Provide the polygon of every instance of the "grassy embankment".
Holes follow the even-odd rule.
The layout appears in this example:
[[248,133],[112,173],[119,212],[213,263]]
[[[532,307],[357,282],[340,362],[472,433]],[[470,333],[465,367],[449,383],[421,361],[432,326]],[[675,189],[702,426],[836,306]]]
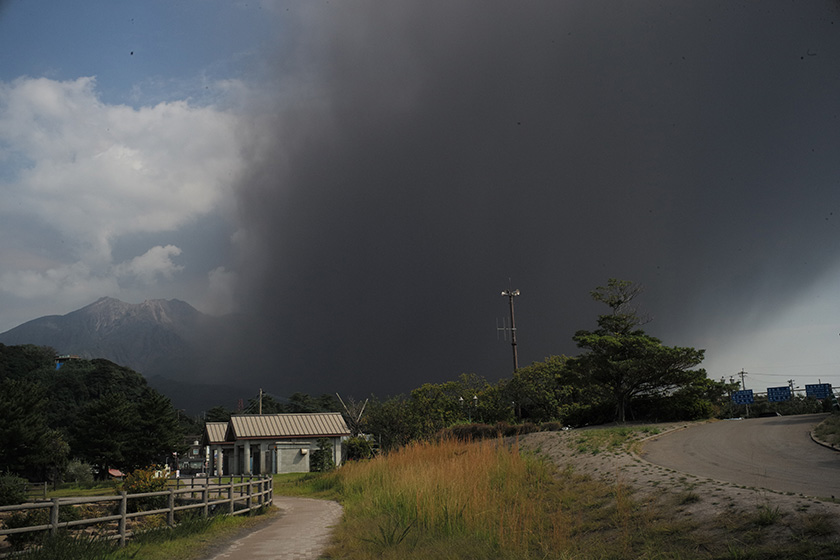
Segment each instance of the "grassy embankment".
[[[330,475],[308,475],[278,480],[277,492],[337,498],[345,505],[345,521],[336,531],[336,541],[329,556],[348,560],[433,558],[438,559],[649,559],[827,559],[840,557],[836,520],[804,514],[793,520],[770,506],[734,517],[725,515],[702,527],[675,514],[680,503],[658,504],[634,501],[630,487],[610,485],[568,469],[560,472],[552,465],[494,441],[471,444],[446,441],[433,444],[417,444],[373,461],[351,464]],[[612,428],[582,432],[577,442],[581,454],[617,450],[650,433],[650,428]],[[793,537],[781,543],[777,537],[781,529],[793,529]]]
[[836,446],[840,446],[840,414],[835,413],[828,417],[815,428],[814,435],[821,441],[828,444]]
[[[567,468],[559,472],[554,465],[496,441],[472,443],[445,441],[437,443],[419,443],[371,461],[348,464],[333,473],[277,476],[275,493],[337,499],[345,505],[345,520],[337,529],[330,557],[352,560],[427,559],[552,559],[567,560],[624,559],[645,560],[674,559],[831,559],[840,557],[840,544],[837,537],[837,520],[803,514],[802,518],[792,521],[771,507],[734,518],[723,516],[715,522],[718,529],[711,538],[708,529],[674,515],[680,504],[655,504],[635,501],[631,489],[620,484],[610,485]],[[261,522],[259,518],[219,518],[214,521],[198,521],[181,529],[152,534],[122,550],[61,557],[57,552],[42,558],[147,558],[188,559],[204,557],[213,543],[221,543],[247,525]],[[588,430],[577,439],[578,453],[617,451],[653,429],[641,427]],[[775,537],[782,528],[796,527],[795,536],[781,543]]]

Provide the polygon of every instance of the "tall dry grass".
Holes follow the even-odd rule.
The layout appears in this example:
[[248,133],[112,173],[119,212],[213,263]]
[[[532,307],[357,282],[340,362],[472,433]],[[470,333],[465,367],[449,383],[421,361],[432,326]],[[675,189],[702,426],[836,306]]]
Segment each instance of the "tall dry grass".
[[556,557],[559,550],[570,550],[570,536],[578,522],[563,507],[564,496],[554,466],[532,456],[521,455],[515,445],[511,447],[499,441],[461,442],[452,439],[436,442],[417,442],[388,455],[366,462],[349,464],[333,475],[345,503],[346,513],[340,550],[333,551],[334,556],[360,558],[371,557],[438,557],[513,558],[539,556]]

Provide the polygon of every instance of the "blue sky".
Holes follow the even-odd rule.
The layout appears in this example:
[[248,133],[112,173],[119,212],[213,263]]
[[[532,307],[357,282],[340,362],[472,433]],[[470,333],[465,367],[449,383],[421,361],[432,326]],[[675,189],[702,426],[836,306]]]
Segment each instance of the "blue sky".
[[[536,3],[517,9],[504,2],[350,2],[218,1],[82,2],[5,0],[0,9],[0,332],[42,315],[68,313],[107,295],[135,303],[154,298],[181,298],[204,312],[250,316],[261,334],[229,345],[231,355],[251,354],[249,381],[280,394],[332,385],[358,394],[397,392],[471,371],[493,379],[509,374],[509,347],[496,339],[495,326],[508,309],[499,291],[519,287],[517,314],[521,363],[577,352],[570,338],[577,329],[592,328],[601,309],[587,298],[590,290],[616,276],[646,285],[642,305],[654,318],[647,329],[668,344],[706,348],[708,375],[727,378],[745,368],[749,388],[827,381],[840,385],[840,270],[840,141],[838,5],[827,0],[799,6],[778,0],[753,6],[726,2]],[[280,354],[284,370],[264,378]]]

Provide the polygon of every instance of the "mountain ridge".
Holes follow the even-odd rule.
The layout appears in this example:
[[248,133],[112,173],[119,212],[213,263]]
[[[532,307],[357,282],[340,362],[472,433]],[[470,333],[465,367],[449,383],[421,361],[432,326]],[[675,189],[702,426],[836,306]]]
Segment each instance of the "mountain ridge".
[[64,315],[49,315],[31,320],[0,334],[0,343],[11,345],[32,344],[51,347],[61,354],[71,354],[86,358],[104,358],[133,369],[147,377],[158,375],[172,377],[175,365],[194,355],[196,351],[195,343],[206,329],[210,328],[220,319],[203,314],[184,301],[158,299],[146,300],[138,304],[127,303],[112,297],[103,297],[90,304]]

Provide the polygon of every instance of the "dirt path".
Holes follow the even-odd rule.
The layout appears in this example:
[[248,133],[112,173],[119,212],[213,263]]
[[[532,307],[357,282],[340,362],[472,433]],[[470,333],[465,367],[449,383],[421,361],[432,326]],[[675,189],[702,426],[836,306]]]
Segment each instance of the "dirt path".
[[300,560],[317,560],[329,543],[333,529],[341,520],[343,513],[341,505],[333,501],[289,497],[275,496],[274,503],[281,511],[280,515],[262,528],[238,538],[207,560],[248,559]]

